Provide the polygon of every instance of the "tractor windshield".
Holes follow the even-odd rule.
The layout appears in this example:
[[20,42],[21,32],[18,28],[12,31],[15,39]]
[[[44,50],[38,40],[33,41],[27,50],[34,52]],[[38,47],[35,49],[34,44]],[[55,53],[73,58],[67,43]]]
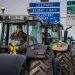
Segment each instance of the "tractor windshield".
[[[3,40],[5,41],[2,43],[9,44],[12,41],[13,38],[14,40],[17,42],[17,40],[19,40],[19,37],[21,38],[22,36],[21,34],[17,34],[17,26],[21,26],[23,31],[26,34],[26,41],[25,38],[23,38],[24,41],[23,41],[25,43],[25,42],[28,42],[29,45],[37,44],[42,42],[42,32],[40,28],[41,28],[40,25],[41,25],[41,22],[36,20],[36,21],[28,21],[23,23],[7,23],[5,24],[5,28],[4,28],[4,36],[3,36]],[[16,38],[15,40],[14,38]],[[21,41],[22,39],[20,39]],[[0,34],[1,35],[1,34]],[[20,35],[20,36],[19,35]],[[15,37],[14,37],[15,36]],[[19,37],[18,36],[19,36]],[[19,42],[19,41],[18,42]]]
[[57,39],[62,39],[62,26],[61,26],[58,24],[47,24],[49,25],[45,24],[42,26],[42,30],[43,36],[42,37],[44,42],[45,39],[45,43],[48,44],[54,40]]
[[48,29],[48,38],[59,38],[58,29],[56,26],[51,27],[51,25]]
[[[42,37],[42,33],[41,33],[42,32],[40,28],[41,28],[40,25],[42,24],[39,21],[28,21],[28,22],[26,22],[26,24],[24,25],[23,24],[21,25],[23,29],[23,32],[26,33],[26,35],[28,38],[26,39],[26,42],[30,42],[28,43],[29,45],[37,44],[37,43],[41,43],[42,42],[42,38],[41,37]],[[12,25],[12,24],[10,25],[10,30],[9,31],[10,33],[9,33],[9,38],[11,34],[16,31],[16,27],[17,25]],[[9,40],[9,41],[11,41]],[[28,40],[28,41],[27,41]]]
[[29,45],[40,43],[42,43],[42,36],[41,23],[38,21],[31,21],[27,24],[29,24],[29,31],[28,29],[29,35]]

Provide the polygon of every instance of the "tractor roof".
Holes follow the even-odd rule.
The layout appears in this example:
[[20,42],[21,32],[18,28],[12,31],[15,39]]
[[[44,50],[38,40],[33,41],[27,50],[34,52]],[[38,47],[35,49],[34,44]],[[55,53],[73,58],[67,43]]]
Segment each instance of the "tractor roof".
[[63,30],[63,25],[59,23],[54,24],[56,23],[42,23],[42,27],[48,27],[53,26],[51,27],[58,25],[60,28],[61,26]]
[[0,19],[1,17],[0,22],[4,22],[6,24],[24,24],[28,21],[38,21],[42,23],[43,22],[39,19],[33,16],[23,15],[5,15],[5,19],[3,21],[2,16],[1,14]]

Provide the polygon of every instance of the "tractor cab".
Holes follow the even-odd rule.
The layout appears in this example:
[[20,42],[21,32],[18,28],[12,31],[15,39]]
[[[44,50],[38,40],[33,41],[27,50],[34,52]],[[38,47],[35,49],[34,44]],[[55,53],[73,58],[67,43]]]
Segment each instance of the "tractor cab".
[[[37,44],[42,42],[42,37],[41,39],[42,33],[40,32],[42,32],[40,28],[41,22],[41,21],[34,17],[30,16],[15,16],[11,15],[13,16],[5,16],[5,20],[3,22],[2,20],[2,24],[1,28],[2,26],[1,39],[1,45],[4,46],[9,46],[10,48],[10,53],[15,52],[13,53],[16,53],[16,51],[18,48],[19,47],[23,45],[28,45],[29,46],[30,45]],[[24,41],[23,39],[19,38],[20,37],[23,35],[16,34],[20,36],[16,38],[16,37],[13,39],[11,39],[11,35],[15,32],[16,32],[17,28],[17,26],[22,26],[23,32],[24,33],[26,34],[26,37],[23,38],[27,40]],[[13,45],[14,47],[14,51],[13,50]]]
[[62,32],[63,26],[59,24],[55,24],[50,23],[46,24],[43,24],[42,27],[42,31],[43,37],[42,35],[43,41],[44,39],[46,44],[50,44],[53,40],[55,40],[59,39],[60,40],[62,36]]
[[45,40],[45,44],[50,45],[50,47],[53,49],[51,50],[58,51],[60,52],[61,51],[66,51],[68,47],[68,43],[67,45],[64,41],[63,43],[64,40],[62,40],[62,34],[63,26],[62,25],[58,23],[59,24],[54,24],[51,23],[47,24],[43,24],[42,27],[43,34],[46,34],[44,35],[43,36],[43,40]]

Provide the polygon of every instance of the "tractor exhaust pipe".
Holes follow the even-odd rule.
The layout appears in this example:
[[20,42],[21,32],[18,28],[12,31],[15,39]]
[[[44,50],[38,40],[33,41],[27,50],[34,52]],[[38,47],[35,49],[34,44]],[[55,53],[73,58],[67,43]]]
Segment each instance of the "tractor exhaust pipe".
[[73,27],[71,26],[67,28],[66,28],[64,32],[64,42],[68,43],[67,42],[68,34],[68,30]]
[[69,29],[73,27],[71,26],[69,27],[67,27],[65,31],[69,30]]

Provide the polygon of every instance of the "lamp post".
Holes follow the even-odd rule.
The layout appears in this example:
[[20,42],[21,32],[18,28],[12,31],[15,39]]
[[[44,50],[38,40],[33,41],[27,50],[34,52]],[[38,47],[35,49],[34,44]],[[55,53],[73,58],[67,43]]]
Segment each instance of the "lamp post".
[[30,8],[31,7],[27,6],[28,16],[29,14]]
[[1,7],[2,15],[3,17],[3,21],[5,19],[4,16],[5,7]]

